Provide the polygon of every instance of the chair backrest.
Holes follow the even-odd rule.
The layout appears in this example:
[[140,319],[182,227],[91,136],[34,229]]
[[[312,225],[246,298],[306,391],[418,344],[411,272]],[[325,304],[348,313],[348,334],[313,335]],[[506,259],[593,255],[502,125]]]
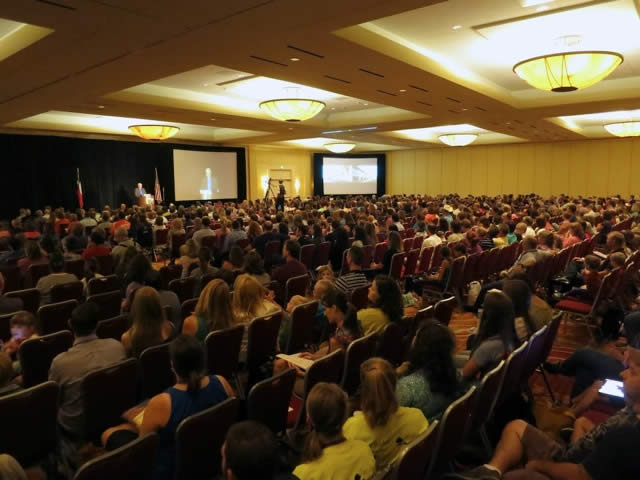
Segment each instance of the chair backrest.
[[408,238],[408,237],[403,239],[403,250],[407,252],[411,250],[413,245],[414,239],[413,237]]
[[407,253],[405,267],[403,277],[411,276],[415,274],[420,252],[417,248],[413,250],[411,250]]
[[120,279],[115,275],[110,275],[106,276],[93,278],[89,280],[87,285],[88,295],[90,296],[98,294],[116,291],[121,291],[122,287]]
[[121,414],[136,404],[138,365],[135,359],[131,358],[115,364],[89,373],[79,382],[82,394],[82,409],[84,413],[84,427],[83,438],[87,441],[96,440],[108,428],[121,423]]
[[97,272],[104,276],[109,276],[113,274],[114,264],[114,260],[112,255],[102,255],[94,257],[97,263]]
[[96,330],[96,335],[101,339],[110,338],[120,341],[122,336],[131,326],[131,321],[128,313],[99,321]]
[[264,254],[264,262],[269,265],[272,263],[273,256],[281,253],[281,241],[270,241],[265,245]]
[[456,298],[453,296],[446,299],[441,300],[435,304],[433,314],[436,319],[444,325],[448,325],[451,319],[456,303]]
[[304,350],[306,346],[311,345],[314,339],[314,329],[318,307],[318,301],[313,301],[295,307],[291,314],[291,324],[288,342],[284,351],[289,354],[300,352]]
[[471,255],[467,256],[464,270],[462,284],[467,285],[473,281],[477,279],[477,269],[478,263],[480,259],[481,254],[476,253]]
[[86,299],[87,303],[94,303],[99,307],[98,320],[103,320],[115,317],[120,315],[121,305],[121,293],[119,290],[90,296]]
[[5,293],[21,289],[22,287],[22,277],[20,268],[14,265],[9,266],[4,266],[0,267],[0,272],[4,276],[5,282]]
[[33,264],[28,267],[25,276],[25,286],[31,287],[35,287],[39,279],[45,276],[50,274],[50,268],[48,263],[44,263],[40,264]]
[[181,316],[183,320],[192,315],[195,310],[199,297],[191,298],[186,300],[182,302],[181,307]]
[[169,347],[168,342],[157,346],[150,347],[144,350],[139,357],[139,361],[141,373],[141,394],[143,398],[149,398],[161,392],[175,384],[176,378],[171,366]]
[[427,478],[436,478],[435,473],[442,471],[447,464],[452,461],[464,441],[470,425],[470,419],[475,399],[476,387],[474,386],[469,389],[464,395],[452,403],[444,412],[441,419],[437,443],[432,455],[432,459],[428,471]]
[[366,284],[365,286],[359,287],[353,290],[351,294],[351,302],[354,307],[358,310],[366,308],[368,305],[369,300],[368,299],[368,293],[370,286]]
[[283,312],[279,311],[272,314],[256,318],[251,321],[248,327],[248,338],[246,366],[249,373],[249,385],[254,383],[259,367],[276,354],[278,336]]
[[179,425],[176,431],[176,455],[175,480],[213,478],[220,472],[221,466],[220,452],[228,430],[237,420],[240,407],[240,402],[239,398],[231,397],[215,406],[184,419]]
[[40,305],[40,290],[33,288],[28,288],[30,289],[16,290],[5,293],[5,297],[16,298],[20,298],[23,303],[23,309],[32,313],[36,314],[38,309]]
[[520,388],[521,375],[525,365],[529,343],[525,341],[523,344],[510,354],[506,361],[505,372],[501,388],[497,398],[496,399],[495,407],[501,406],[506,398]]
[[363,248],[363,253],[362,268],[365,269],[369,269],[374,256],[374,245],[364,245]]
[[451,264],[450,273],[448,279],[447,291],[451,292],[455,292],[463,287],[464,273],[466,258],[465,256],[463,256],[453,259]]
[[76,473],[72,480],[110,480],[117,478],[143,480],[152,480],[158,451],[159,441],[158,433],[150,433],[88,462],[81,466]]
[[559,327],[563,316],[563,312],[559,312],[553,316],[552,321],[548,324],[545,336],[544,347],[542,350],[541,355],[542,362],[544,362],[548,357],[551,351],[556,338]]
[[186,277],[188,278],[175,279],[170,281],[168,285],[169,290],[173,291],[177,295],[180,302],[181,303],[189,299],[193,298],[196,282],[197,284],[197,279],[193,277]]
[[60,302],[68,300],[76,300],[80,303],[83,299],[84,295],[83,291],[85,287],[81,281],[77,281],[57,285],[53,286],[51,290],[51,302]]
[[22,370],[22,382],[24,387],[30,387],[47,381],[50,368],[52,361],[57,355],[66,351],[73,345],[74,336],[69,330],[59,331],[59,332],[41,336],[37,338],[29,339],[21,343],[17,353]]
[[497,367],[485,374],[478,388],[476,395],[476,401],[471,419],[471,431],[476,431],[490,419],[500,389],[502,385],[503,378],[506,370],[506,363],[503,359]]
[[529,377],[534,373],[538,366],[542,364],[545,346],[545,342],[548,327],[546,326],[534,333],[529,340],[529,346],[527,352],[527,358],[523,367],[521,378],[521,383],[526,383]]
[[178,258],[180,255],[179,249],[186,241],[186,234],[176,234],[174,232],[171,236],[171,258]]
[[4,434],[0,436],[0,452],[13,456],[22,466],[27,467],[39,460],[43,459],[56,450],[57,442],[57,418],[59,387],[55,382],[49,381],[16,393],[0,397],[0,422]]
[[441,255],[442,248],[442,244],[441,244],[434,246],[434,250],[431,258],[431,262],[428,271],[434,271],[438,269],[442,261],[442,253]]
[[422,236],[415,236],[414,239],[411,249],[421,249],[422,245],[424,241],[425,237],[421,235]]
[[285,288],[285,307],[291,298],[296,295],[305,296],[308,286],[309,286],[310,278],[308,274],[302,275],[290,278],[286,281]]
[[611,297],[614,292],[614,289],[618,279],[618,271],[612,271],[605,276],[602,281],[599,288],[595,298],[592,304],[591,314],[597,311],[601,304]]
[[74,309],[78,306],[78,300],[68,300],[41,306],[37,312],[43,334],[48,334],[70,329],[68,322]]
[[425,477],[426,470],[432,459],[438,436],[439,421],[437,420],[430,424],[426,432],[421,435],[408,445],[405,448],[391,467],[388,476],[383,477],[392,480],[422,479]]
[[247,399],[247,418],[267,425],[276,434],[286,431],[287,426],[289,402],[291,398],[297,375],[295,369],[289,369],[277,375],[255,384],[249,392]]
[[378,264],[382,262],[384,255],[389,248],[389,246],[386,242],[382,241],[381,243],[377,243],[375,246],[374,257],[374,262]]
[[376,334],[371,334],[353,341],[347,348],[345,358],[345,364],[343,377],[341,383],[342,387],[349,395],[353,395],[357,390],[360,384],[360,367],[363,362],[374,356],[376,345]]
[[390,269],[389,273],[389,277],[398,281],[402,278],[402,273],[406,258],[406,253],[402,252],[393,255],[392,257]]
[[84,271],[85,263],[84,259],[79,259],[75,260],[66,260],[65,262],[64,271],[68,273],[74,274],[79,279],[83,277],[85,273]]
[[161,267],[159,271],[163,288],[168,289],[171,281],[180,278],[182,273],[182,265],[171,264]]
[[320,266],[328,264],[331,246],[331,242],[322,242],[316,246],[313,263],[313,267],[314,269]]
[[9,313],[11,314],[0,315],[0,340],[5,342],[9,341],[12,337],[10,326],[10,321],[15,313]]
[[230,380],[237,372],[239,368],[239,358],[242,340],[244,333],[245,325],[240,324],[227,329],[214,331],[208,334],[205,340],[205,345],[207,353],[207,359],[208,373],[211,375],[220,375]]
[[313,244],[309,244],[301,247],[300,254],[300,260],[306,267],[310,272],[314,268],[313,263],[316,246]]
[[417,268],[417,273],[423,273],[430,270],[429,269],[431,262],[431,260],[435,251],[435,247],[428,247],[423,249],[422,248],[419,258],[419,262]]
[[315,385],[320,382],[334,383],[339,384],[342,378],[345,360],[345,350],[339,349],[315,361],[306,372],[304,380],[304,390],[301,407],[296,421],[295,428],[300,427],[306,420],[306,399],[308,394]]
[[406,353],[405,346],[403,342],[403,338],[406,330],[399,322],[390,322],[384,329],[380,335],[376,356],[384,358],[390,362],[393,366],[399,366],[403,361]]
[[347,261],[347,255],[349,251],[349,248],[343,251],[342,255],[340,275],[344,275],[348,273],[349,271],[349,267]]

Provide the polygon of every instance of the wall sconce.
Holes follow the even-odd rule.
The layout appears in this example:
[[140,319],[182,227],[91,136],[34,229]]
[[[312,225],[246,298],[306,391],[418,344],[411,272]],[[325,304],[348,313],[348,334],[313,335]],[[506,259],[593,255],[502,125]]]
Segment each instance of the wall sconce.
[[268,175],[265,175],[261,176],[261,183],[263,191],[263,193],[266,193],[267,190],[269,185],[269,179]]
[[299,193],[300,187],[300,180],[297,178],[296,177],[294,184],[295,190],[297,195]]

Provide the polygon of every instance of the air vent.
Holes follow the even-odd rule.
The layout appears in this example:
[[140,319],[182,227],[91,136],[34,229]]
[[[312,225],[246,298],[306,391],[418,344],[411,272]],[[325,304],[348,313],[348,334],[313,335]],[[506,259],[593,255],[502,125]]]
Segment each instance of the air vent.
[[352,82],[347,80],[336,77],[329,75],[325,75],[326,78],[344,83],[349,84],[353,83]]
[[360,71],[379,78],[384,78],[384,75],[379,73],[368,70],[367,69],[359,68]]
[[529,127],[533,129],[537,129],[538,128],[534,125],[529,125]]
[[447,100],[457,103],[462,103],[461,101],[451,97],[446,97]]
[[430,107],[434,106],[433,105],[427,102],[422,101],[419,100],[415,102],[429,107]]
[[458,111],[449,109],[448,112],[456,114],[460,114],[462,112]]
[[250,58],[268,63],[277,65],[285,67],[289,66],[288,65],[277,61],[261,57],[252,55],[250,55]]
[[474,108],[479,111],[486,112],[487,112],[487,110],[481,107],[477,106]]
[[385,94],[391,96],[395,96],[393,97],[397,96],[396,94],[382,90],[378,89],[377,91],[380,93]]
[[317,58],[325,58],[324,56],[298,47],[290,45],[288,45],[288,49],[289,48],[299,52],[316,57]]
[[73,11],[77,10],[76,8],[68,5],[63,4],[49,0],[35,0],[39,3],[41,3],[56,7],[65,9]]
[[409,84],[409,87],[414,89],[425,93],[429,93],[429,90],[412,84]]

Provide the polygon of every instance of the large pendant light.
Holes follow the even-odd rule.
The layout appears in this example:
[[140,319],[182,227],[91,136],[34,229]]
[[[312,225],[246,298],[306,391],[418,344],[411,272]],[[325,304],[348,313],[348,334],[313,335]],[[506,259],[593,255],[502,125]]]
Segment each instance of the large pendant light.
[[330,143],[323,146],[330,151],[337,154],[346,153],[354,149],[357,144],[351,143]]
[[325,108],[325,103],[317,100],[296,98],[286,98],[282,99],[276,99],[264,101],[258,105],[261,109],[276,119],[291,122],[298,122],[307,120],[313,117]]
[[128,127],[130,131],[142,138],[148,140],[153,140],[158,141],[167,139],[174,136],[180,129],[175,126],[157,124],[159,125],[132,125]]
[[451,134],[447,135],[442,135],[438,137],[440,141],[450,146],[465,146],[470,144],[477,139],[478,135],[474,134]]
[[604,125],[604,127],[607,131],[613,135],[620,137],[625,137],[640,136],[640,121],[629,121],[625,122],[621,122]]
[[619,53],[604,51],[575,51],[571,52],[558,53],[532,58],[519,62],[513,67],[513,71],[521,78],[534,87],[541,90],[557,92],[569,92],[588,87],[604,79],[623,62],[623,57]]

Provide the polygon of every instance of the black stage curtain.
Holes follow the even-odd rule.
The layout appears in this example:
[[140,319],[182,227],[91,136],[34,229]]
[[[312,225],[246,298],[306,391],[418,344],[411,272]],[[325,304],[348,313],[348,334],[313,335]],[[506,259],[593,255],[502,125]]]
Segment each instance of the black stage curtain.
[[378,171],[377,186],[377,195],[382,197],[386,192],[386,154],[337,154],[313,153],[313,160],[314,192],[315,197],[324,195],[323,168],[323,162],[325,157],[342,158],[376,158],[377,160]]
[[228,147],[211,147],[155,142],[137,142],[85,139],[51,136],[9,135],[1,134],[0,139],[0,151],[3,159],[0,186],[3,200],[0,204],[0,218],[11,218],[16,216],[20,207],[35,209],[48,205],[54,207],[77,208],[76,183],[76,169],[79,168],[83,191],[85,208],[93,207],[100,209],[107,204],[114,206],[124,203],[130,205],[134,203],[133,193],[137,183],[142,182],[148,193],[154,195],[155,169],[157,167],[160,185],[164,188],[164,205],[175,200],[172,149],[211,151],[233,151],[237,153],[238,199],[246,199],[246,169],[244,148]]

